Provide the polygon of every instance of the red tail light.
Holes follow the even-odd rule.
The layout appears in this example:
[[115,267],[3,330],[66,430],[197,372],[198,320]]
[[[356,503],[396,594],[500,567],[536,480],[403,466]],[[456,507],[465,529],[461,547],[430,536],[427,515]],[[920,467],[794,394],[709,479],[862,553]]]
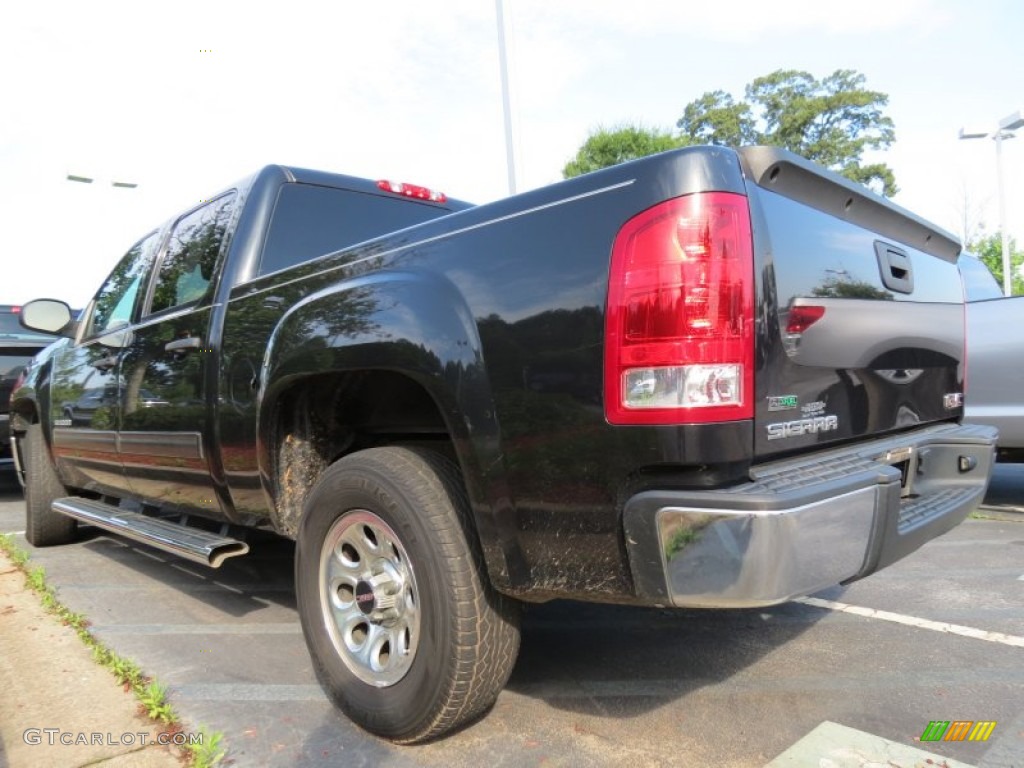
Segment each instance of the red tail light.
[[620,230],[613,246],[605,324],[605,416],[612,424],[683,424],[753,418],[753,253],[748,203],[744,195],[716,192],[693,194],[664,202],[634,217]]
[[789,311],[786,332],[789,334],[802,334],[809,327],[823,317],[825,310],[825,306],[809,305],[800,305],[791,307]]
[[444,193],[421,186],[385,180],[381,180],[376,183],[379,189],[396,194],[417,199],[439,203],[444,203],[448,200]]

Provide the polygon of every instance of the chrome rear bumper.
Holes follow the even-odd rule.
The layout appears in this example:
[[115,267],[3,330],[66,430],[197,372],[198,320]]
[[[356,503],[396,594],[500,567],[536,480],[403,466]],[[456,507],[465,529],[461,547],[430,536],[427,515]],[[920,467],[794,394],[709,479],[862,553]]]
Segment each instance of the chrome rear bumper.
[[625,506],[624,526],[631,567],[638,594],[649,602],[686,607],[743,607],[773,604],[865,576],[899,559],[962,521],[984,498],[994,459],[995,429],[977,426],[941,425],[803,458],[759,466],[751,471],[751,482],[718,491],[649,491],[633,497]]

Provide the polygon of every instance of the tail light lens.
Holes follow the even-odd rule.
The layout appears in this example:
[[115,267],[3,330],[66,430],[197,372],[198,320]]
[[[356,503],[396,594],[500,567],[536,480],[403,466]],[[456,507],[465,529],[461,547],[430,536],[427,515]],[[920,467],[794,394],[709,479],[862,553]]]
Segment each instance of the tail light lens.
[[825,310],[825,306],[811,305],[798,305],[790,308],[788,315],[786,330],[786,334],[802,334],[812,325],[823,317]]
[[690,195],[666,201],[632,218],[620,231],[613,246],[606,313],[604,394],[606,419],[613,424],[686,424],[745,419],[753,416],[753,255],[748,201],[743,195],[715,192]]
[[444,193],[421,186],[417,185],[386,180],[381,180],[377,182],[378,188],[384,191],[395,194],[416,199],[438,203],[443,203],[447,202],[447,198]]

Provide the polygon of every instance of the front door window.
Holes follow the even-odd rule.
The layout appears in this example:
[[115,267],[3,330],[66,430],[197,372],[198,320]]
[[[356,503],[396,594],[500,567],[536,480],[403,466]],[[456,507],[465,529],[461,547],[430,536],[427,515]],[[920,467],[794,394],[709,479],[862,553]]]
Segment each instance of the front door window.
[[127,337],[119,333],[116,340],[110,335],[132,323],[143,285],[148,278],[159,239],[158,233],[154,232],[134,245],[123,257],[105,281],[87,308],[81,342],[61,349],[54,357],[50,401],[54,456],[67,483],[78,488],[116,494],[125,489],[126,483],[118,448],[117,431],[123,415],[124,381],[121,368],[122,346]]

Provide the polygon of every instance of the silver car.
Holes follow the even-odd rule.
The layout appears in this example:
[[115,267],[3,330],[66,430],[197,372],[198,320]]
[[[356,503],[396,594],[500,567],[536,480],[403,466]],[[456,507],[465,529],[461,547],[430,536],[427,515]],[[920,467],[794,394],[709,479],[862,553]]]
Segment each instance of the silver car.
[[1004,297],[1001,288],[984,263],[972,254],[963,253],[958,260],[965,290],[967,321],[966,422],[987,424],[999,428],[998,455],[1001,461],[1024,461],[1024,296]]

